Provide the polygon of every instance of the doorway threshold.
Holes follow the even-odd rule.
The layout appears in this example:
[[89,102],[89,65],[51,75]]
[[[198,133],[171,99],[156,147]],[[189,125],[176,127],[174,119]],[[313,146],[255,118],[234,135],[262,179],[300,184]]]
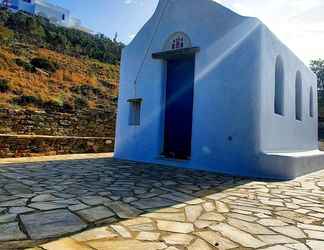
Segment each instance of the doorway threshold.
[[166,161],[170,161],[183,162],[187,162],[191,160],[191,157],[189,157],[186,159],[175,158],[164,156],[165,155],[161,155],[157,157],[157,159]]

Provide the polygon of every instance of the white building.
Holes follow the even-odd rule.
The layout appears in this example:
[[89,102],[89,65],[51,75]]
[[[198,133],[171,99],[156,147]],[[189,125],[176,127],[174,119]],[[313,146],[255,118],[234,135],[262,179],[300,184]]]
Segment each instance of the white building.
[[157,10],[129,45],[123,50],[122,57],[115,153],[116,158],[221,172],[238,175],[268,178],[289,179],[324,167],[324,154],[318,150],[317,91],[316,76],[257,18],[241,16],[211,0],[160,0]]
[[23,11],[33,15],[38,15],[48,19],[51,22],[55,24],[60,25],[65,27],[78,29],[92,34],[92,31],[82,26],[80,20],[72,17],[71,18],[70,11],[66,9],[56,5],[54,5],[44,0],[3,0],[3,3],[6,3],[11,10],[16,11]]

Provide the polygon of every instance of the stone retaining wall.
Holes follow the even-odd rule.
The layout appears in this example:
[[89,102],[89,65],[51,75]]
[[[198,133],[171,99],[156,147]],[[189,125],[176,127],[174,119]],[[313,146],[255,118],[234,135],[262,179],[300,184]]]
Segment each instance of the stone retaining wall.
[[113,152],[114,148],[114,139],[110,137],[73,137],[51,136],[40,136],[18,135],[6,135],[0,134],[0,158],[19,157],[28,157],[44,155],[72,154],[77,153],[92,153]]
[[21,110],[0,109],[0,134],[9,134],[38,135],[61,136],[93,137],[114,137],[115,125],[115,110],[88,110],[80,112],[68,113]]

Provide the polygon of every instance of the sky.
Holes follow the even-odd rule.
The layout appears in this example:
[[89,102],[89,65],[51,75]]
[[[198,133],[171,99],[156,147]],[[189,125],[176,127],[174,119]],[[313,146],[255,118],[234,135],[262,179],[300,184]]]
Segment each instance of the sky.
[[[262,21],[291,49],[307,64],[313,59],[324,58],[324,0],[216,0],[220,3],[242,15],[253,16],[257,17]],[[64,7],[70,9],[73,16],[81,19],[83,24],[96,32],[100,32],[112,38],[117,31],[119,40],[128,44],[153,13],[159,0],[94,0],[90,1],[82,0],[47,0]]]

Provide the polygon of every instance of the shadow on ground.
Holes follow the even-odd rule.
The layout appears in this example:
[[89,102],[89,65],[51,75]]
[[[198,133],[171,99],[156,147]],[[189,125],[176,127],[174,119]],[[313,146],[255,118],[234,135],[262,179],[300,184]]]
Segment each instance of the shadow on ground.
[[245,184],[252,181],[248,179],[228,176],[214,173],[132,162],[115,160],[111,158],[106,159],[76,160],[8,165],[1,165],[0,170],[0,249],[21,249],[34,246],[58,238],[71,235],[92,228],[115,223],[147,213],[151,213],[158,209],[165,208],[190,201],[189,204],[195,204],[195,199],[199,204],[199,198],[218,193],[236,186]]

